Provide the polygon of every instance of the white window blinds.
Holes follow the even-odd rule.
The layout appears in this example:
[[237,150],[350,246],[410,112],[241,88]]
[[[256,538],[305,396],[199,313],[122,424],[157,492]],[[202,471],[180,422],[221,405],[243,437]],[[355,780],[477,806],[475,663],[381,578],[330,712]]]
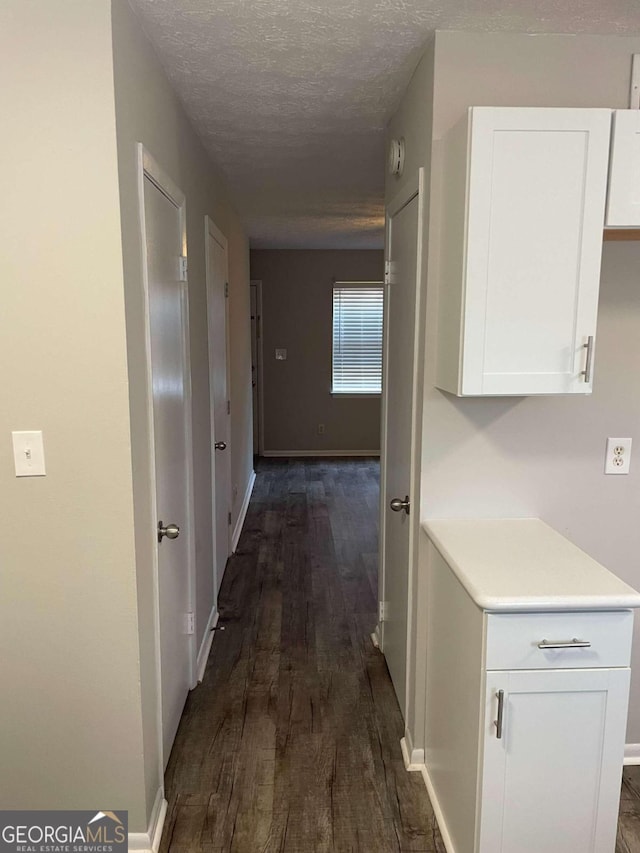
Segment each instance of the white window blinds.
[[379,394],[381,390],[383,318],[383,286],[374,284],[357,284],[337,283],[333,290],[333,349],[332,392],[348,394]]

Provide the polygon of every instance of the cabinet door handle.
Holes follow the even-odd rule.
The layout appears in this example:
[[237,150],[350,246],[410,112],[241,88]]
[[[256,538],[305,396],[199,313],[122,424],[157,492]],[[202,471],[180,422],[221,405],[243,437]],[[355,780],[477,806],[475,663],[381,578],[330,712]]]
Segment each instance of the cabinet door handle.
[[497,691],[496,695],[498,700],[498,711],[497,718],[494,722],[496,729],[496,738],[501,740],[503,732],[503,724],[504,702],[504,690],[501,689]]
[[592,335],[587,337],[587,342],[583,346],[586,350],[586,354],[585,369],[580,373],[583,375],[585,384],[591,381],[593,346],[594,337]]
[[543,650],[552,649],[588,648],[591,648],[591,642],[574,638],[571,641],[565,641],[555,642],[544,639],[538,643],[538,648]]

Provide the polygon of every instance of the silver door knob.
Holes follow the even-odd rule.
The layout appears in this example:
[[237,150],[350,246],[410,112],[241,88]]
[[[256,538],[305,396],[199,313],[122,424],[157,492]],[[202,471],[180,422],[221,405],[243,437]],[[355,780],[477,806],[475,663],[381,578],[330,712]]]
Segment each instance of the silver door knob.
[[158,542],[160,543],[164,537],[172,540],[178,538],[180,531],[179,525],[173,524],[169,524],[164,527],[163,521],[159,521],[158,526]]
[[408,516],[410,512],[410,502],[408,494],[403,500],[399,498],[395,498],[390,501],[390,507],[392,511],[397,512],[405,511]]
[[225,442],[223,441],[218,441],[220,442],[215,442],[214,446],[215,450],[225,450],[227,446]]

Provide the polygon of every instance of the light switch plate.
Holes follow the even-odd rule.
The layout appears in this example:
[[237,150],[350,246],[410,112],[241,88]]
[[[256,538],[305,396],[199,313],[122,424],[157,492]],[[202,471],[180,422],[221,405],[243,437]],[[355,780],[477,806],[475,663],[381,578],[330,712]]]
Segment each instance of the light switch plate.
[[45,463],[42,431],[13,431],[12,435],[16,477],[46,476]]
[[287,360],[287,350],[284,348],[276,348],[275,351],[275,358],[276,360],[280,360],[282,361]]

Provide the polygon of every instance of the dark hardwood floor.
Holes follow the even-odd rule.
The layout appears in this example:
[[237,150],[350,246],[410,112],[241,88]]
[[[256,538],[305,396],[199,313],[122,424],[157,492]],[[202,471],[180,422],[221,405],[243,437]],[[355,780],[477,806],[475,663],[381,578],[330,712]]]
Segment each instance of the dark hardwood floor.
[[[399,746],[404,727],[383,656],[370,644],[377,602],[378,463],[373,460],[263,460],[258,464],[256,485],[237,552],[228,563],[218,603],[224,632],[217,632],[203,683],[190,694],[167,769],[166,790],[169,806],[160,853],[399,853],[446,853],[420,775],[405,772]],[[640,853],[640,767],[625,768],[616,853]]]
[[167,770],[166,793],[169,805],[161,853],[196,851],[211,853],[314,853],[318,851],[374,853],[445,852],[420,775],[405,772],[399,747],[404,726],[383,656],[372,645],[370,635],[376,622],[377,588],[378,462],[374,460],[262,460],[238,551],[228,562],[219,601],[221,632],[217,632],[203,683],[190,694]]
[[632,766],[624,768],[619,815],[617,842],[615,853],[640,853],[640,766]]

